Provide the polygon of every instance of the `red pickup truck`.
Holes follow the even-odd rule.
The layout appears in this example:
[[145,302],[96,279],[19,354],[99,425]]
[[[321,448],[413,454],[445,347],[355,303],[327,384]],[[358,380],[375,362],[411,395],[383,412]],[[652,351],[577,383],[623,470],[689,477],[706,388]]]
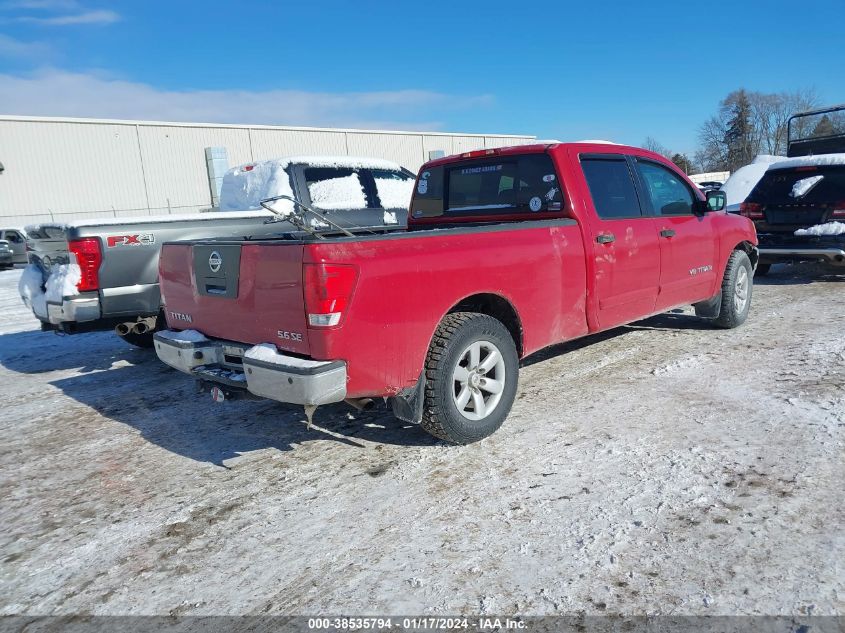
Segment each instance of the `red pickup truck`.
[[650,151],[608,143],[584,142],[480,150],[425,163],[416,180],[407,230],[374,233],[293,233],[276,239],[203,240],[165,244],[160,261],[161,286],[170,330],[155,334],[155,347],[160,360],[195,377],[218,401],[237,396],[256,396],[305,405],[309,418],[317,405],[345,400],[358,407],[375,397],[390,397],[396,417],[418,423],[435,436],[456,443],[471,443],[492,434],[503,422],[515,399],[520,359],[550,345],[615,327],[691,303],[699,315],[726,329],[743,324],[750,307],[757,238],[750,219],[724,213],[724,193],[710,191],[706,197],[673,164]]

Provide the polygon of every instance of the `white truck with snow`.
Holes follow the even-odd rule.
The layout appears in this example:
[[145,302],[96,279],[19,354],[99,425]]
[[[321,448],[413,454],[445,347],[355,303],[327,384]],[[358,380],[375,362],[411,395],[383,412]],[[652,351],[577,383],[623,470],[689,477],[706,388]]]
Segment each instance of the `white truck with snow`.
[[[347,157],[293,157],[255,162],[229,170],[223,179],[219,211],[190,215],[89,220],[67,224],[47,223],[26,227],[29,262],[18,285],[22,299],[42,323],[42,329],[68,333],[113,329],[128,342],[139,347],[152,347],[154,332],[164,324],[163,301],[159,290],[158,267],[160,249],[164,242],[206,238],[295,234],[308,227],[298,227],[288,221],[279,221],[297,206],[307,209],[306,220],[313,227],[327,226],[365,228],[378,232],[404,228],[415,175],[394,162],[379,159]],[[214,274],[213,260],[206,267]],[[270,204],[260,204],[270,198],[276,199]]]

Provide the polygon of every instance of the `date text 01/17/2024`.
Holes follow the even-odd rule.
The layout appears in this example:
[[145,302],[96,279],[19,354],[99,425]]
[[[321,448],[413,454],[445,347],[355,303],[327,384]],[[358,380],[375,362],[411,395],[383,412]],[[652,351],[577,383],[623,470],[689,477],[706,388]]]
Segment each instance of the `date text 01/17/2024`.
[[453,617],[406,617],[402,618],[382,617],[363,617],[321,618],[308,618],[308,628],[314,630],[337,630],[341,631],[358,630],[392,630],[395,626],[397,629],[414,630],[451,631],[456,630],[523,630],[527,624],[522,620],[509,618],[487,617],[479,618]]

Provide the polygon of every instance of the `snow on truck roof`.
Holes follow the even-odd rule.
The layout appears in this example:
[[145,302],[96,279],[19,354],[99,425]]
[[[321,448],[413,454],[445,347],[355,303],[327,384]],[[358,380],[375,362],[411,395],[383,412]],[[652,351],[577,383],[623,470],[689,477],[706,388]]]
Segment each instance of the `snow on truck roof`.
[[[287,170],[290,165],[303,164],[313,167],[360,169],[372,169],[394,171],[401,171],[402,167],[397,163],[383,159],[348,156],[292,156],[252,162],[228,170],[223,179],[219,203],[221,211],[227,212],[261,208],[259,201],[284,195],[294,197]],[[286,214],[293,210],[293,204],[287,200],[279,200],[271,205],[276,212]]]
[[256,168],[263,165],[272,165],[285,168],[292,164],[305,164],[315,167],[326,167],[372,169],[381,169],[398,170],[402,168],[399,164],[389,160],[366,157],[346,156],[313,156],[301,155],[261,160],[245,164],[230,169],[227,173],[238,173],[242,171],[252,171],[249,167]]
[[845,153],[835,153],[831,154],[823,154],[804,156],[792,158],[786,158],[777,162],[768,168],[772,170],[798,167],[817,166],[845,165]]

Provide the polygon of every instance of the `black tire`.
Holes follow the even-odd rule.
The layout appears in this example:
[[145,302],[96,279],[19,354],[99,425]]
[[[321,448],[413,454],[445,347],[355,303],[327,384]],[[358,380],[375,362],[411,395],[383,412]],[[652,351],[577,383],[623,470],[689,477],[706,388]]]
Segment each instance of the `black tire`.
[[142,334],[138,334],[130,332],[120,337],[121,338],[128,343],[136,347],[146,349],[152,348],[154,344],[153,337],[155,330],[151,330]]
[[766,276],[770,272],[771,264],[768,263],[764,264],[758,264],[754,274],[755,277],[759,277]]
[[[501,322],[487,315],[466,312],[448,314],[437,328],[427,354],[425,366],[426,382],[422,428],[434,436],[455,444],[467,444],[478,441],[494,433],[502,424],[509,413],[516,395],[519,366],[517,350],[511,335]],[[469,368],[465,388],[471,392],[463,406],[463,414],[458,408],[459,396],[465,393],[455,381],[454,375],[459,366],[464,367],[471,353],[470,349],[475,343],[483,354],[477,368]],[[482,397],[481,407],[495,400],[491,411],[478,419],[471,419],[466,415],[478,415],[466,407],[475,409],[476,396]],[[501,382],[496,378],[500,373],[503,385],[496,401],[496,394],[487,392],[483,385]],[[502,362],[485,372],[482,367],[487,359],[496,358],[493,349],[499,352]]]
[[[732,252],[726,267],[722,284],[721,307],[719,317],[714,320],[716,326],[727,329],[738,327],[746,320],[751,304],[753,285],[753,269],[747,254],[740,249]],[[741,287],[744,283],[745,297],[744,301],[740,301],[741,294]]]

